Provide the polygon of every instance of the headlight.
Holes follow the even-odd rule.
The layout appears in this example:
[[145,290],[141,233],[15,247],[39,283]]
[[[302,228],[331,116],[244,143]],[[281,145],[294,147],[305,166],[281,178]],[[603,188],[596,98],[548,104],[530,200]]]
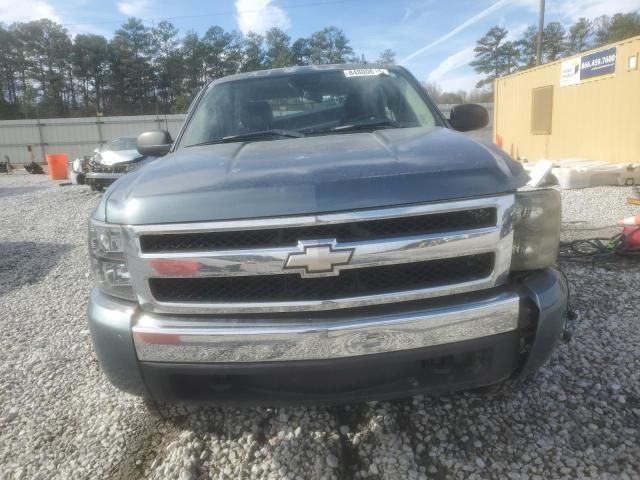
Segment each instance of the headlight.
[[124,254],[124,243],[120,227],[96,221],[92,219],[89,225],[89,250],[91,266],[97,286],[107,293],[117,297],[131,300],[135,299]]
[[132,162],[125,165],[125,172],[128,173],[138,169],[141,165],[141,162]]
[[560,236],[561,206],[560,195],[558,191],[549,189],[516,192],[516,201],[513,250],[511,265],[511,270],[530,270],[544,268],[554,264],[558,253]]

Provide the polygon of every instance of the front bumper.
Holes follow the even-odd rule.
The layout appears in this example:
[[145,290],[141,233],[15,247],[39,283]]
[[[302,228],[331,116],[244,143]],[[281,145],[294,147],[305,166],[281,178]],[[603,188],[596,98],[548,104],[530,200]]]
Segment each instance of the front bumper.
[[135,394],[173,400],[182,399],[240,403],[312,402],[316,403],[405,396],[417,392],[451,390],[491,384],[514,375],[526,375],[544,363],[551,353],[564,327],[566,312],[567,287],[561,275],[553,268],[530,274],[499,288],[432,301],[404,303],[358,309],[355,313],[337,312],[304,318],[285,315],[264,317],[244,316],[236,319],[196,316],[188,318],[145,313],[134,303],[114,299],[94,289],[89,305],[89,321],[96,353],[104,372],[117,387]]
[[102,187],[106,187],[110,185],[126,173],[108,173],[88,172],[85,176],[85,182],[90,185],[93,185]]

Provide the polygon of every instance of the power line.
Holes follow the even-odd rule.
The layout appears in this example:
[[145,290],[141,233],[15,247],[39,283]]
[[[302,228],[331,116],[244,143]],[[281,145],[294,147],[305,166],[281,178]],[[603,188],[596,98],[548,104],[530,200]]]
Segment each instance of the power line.
[[[210,13],[166,17],[153,17],[141,18],[139,19],[146,23],[155,21],[170,20],[178,20],[196,18],[224,16],[230,16],[248,13],[257,13],[262,11],[265,9],[250,9],[248,10],[228,11],[224,12]],[[313,2],[296,5],[281,6],[281,8],[286,8],[287,10],[318,6],[344,3],[356,1],[358,0],[329,0],[327,1]],[[61,24],[62,26],[67,27],[86,25],[92,26],[110,24],[120,24],[124,22],[121,20],[108,20],[110,21],[92,22],[78,22]]]

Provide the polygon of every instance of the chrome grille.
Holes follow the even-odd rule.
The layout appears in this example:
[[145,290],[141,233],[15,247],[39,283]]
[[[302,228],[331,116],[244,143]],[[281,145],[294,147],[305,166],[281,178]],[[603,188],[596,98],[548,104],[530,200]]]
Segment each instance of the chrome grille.
[[[128,226],[124,228],[127,259],[135,291],[144,310],[161,313],[251,313],[324,310],[414,300],[490,288],[504,281],[509,269],[513,236],[511,219],[514,200],[513,194],[496,197],[334,214],[183,224]],[[286,266],[291,255],[309,255],[307,248],[326,248],[336,252],[353,251],[349,260],[328,271],[309,272],[293,271]]]
[[187,278],[150,278],[151,292],[157,300],[165,302],[260,302],[296,300],[312,300],[318,298],[335,300],[345,296],[355,296],[401,292],[406,290],[430,288],[436,286],[451,285],[485,278],[492,273],[494,261],[494,253],[490,253],[421,262],[346,270],[336,277],[304,278],[297,274],[229,277]]
[[144,235],[140,238],[141,250],[145,253],[180,251],[196,251],[245,248],[250,249],[295,245],[301,240],[324,238],[334,238],[339,242],[350,242],[409,236],[458,230],[489,227],[496,224],[496,209],[491,207],[453,212],[376,220],[369,220],[340,224],[316,225],[271,229],[213,232],[203,232],[176,234]]

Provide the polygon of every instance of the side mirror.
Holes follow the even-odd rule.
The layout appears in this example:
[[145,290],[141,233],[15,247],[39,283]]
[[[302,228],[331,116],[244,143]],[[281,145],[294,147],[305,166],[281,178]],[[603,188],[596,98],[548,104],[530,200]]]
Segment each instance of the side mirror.
[[169,131],[159,130],[141,133],[137,138],[137,149],[140,154],[147,156],[160,157],[166,155],[169,151],[173,142]]
[[452,127],[456,130],[462,132],[470,131],[482,128],[488,125],[489,121],[489,115],[487,110],[479,104],[463,104],[454,106],[451,111],[449,121]]

